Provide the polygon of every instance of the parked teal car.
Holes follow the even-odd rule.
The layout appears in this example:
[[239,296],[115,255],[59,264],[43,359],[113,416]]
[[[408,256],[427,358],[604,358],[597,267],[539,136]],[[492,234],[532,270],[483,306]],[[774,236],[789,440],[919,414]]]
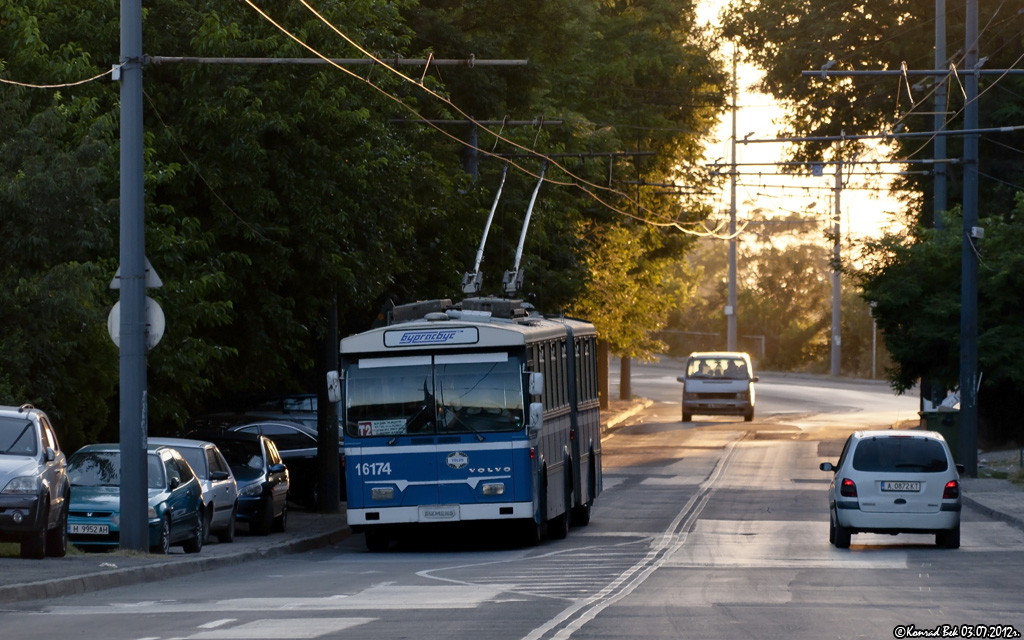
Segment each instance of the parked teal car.
[[[171,546],[181,545],[186,553],[200,552],[206,536],[202,488],[199,479],[179,452],[168,446],[150,445],[147,452],[149,545],[153,553],[167,554]],[[78,450],[69,458],[67,472],[72,487],[68,520],[68,540],[80,549],[118,547],[120,530],[120,459],[119,444],[91,444]]]

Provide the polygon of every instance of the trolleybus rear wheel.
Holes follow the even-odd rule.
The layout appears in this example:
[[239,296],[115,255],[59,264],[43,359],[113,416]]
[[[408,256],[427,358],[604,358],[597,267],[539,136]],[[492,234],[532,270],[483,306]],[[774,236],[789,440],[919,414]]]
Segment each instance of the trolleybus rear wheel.
[[387,551],[390,545],[390,538],[385,531],[378,527],[370,527],[365,530],[365,541],[368,550],[372,552],[383,552]]

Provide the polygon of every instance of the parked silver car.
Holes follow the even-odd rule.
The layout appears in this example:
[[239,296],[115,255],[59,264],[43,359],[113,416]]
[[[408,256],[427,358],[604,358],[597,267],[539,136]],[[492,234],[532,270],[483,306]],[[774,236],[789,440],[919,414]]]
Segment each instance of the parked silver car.
[[228,543],[234,541],[238,499],[237,484],[228,463],[216,445],[212,442],[181,438],[148,438],[149,444],[168,446],[177,450],[189,464],[199,479],[202,486],[206,513],[206,531],[215,534],[219,542]]
[[28,404],[19,407],[0,406],[0,541],[20,542],[21,557],[39,559],[45,556],[62,557],[67,553],[67,526],[70,490],[66,469],[65,455],[60,448],[56,435],[45,413]]

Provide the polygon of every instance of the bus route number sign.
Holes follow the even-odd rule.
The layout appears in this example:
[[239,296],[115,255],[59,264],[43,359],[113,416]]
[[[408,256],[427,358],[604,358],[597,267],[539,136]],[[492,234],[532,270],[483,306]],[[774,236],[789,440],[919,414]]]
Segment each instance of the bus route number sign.
[[395,419],[393,420],[381,420],[359,421],[357,426],[359,436],[376,436],[401,435],[405,433],[406,429],[406,421],[403,419]]

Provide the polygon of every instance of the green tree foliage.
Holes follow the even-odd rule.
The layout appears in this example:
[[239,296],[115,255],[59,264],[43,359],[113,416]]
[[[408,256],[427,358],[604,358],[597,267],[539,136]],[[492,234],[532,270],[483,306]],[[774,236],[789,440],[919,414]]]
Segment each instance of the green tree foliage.
[[[679,195],[656,185],[663,182],[700,183],[707,178],[694,168],[703,152],[702,138],[723,109],[726,79],[717,56],[717,42],[696,26],[694,4],[652,0],[638,2],[534,1],[501,4],[483,0],[427,0],[406,11],[418,44],[441,58],[466,58],[469,54],[496,59],[529,59],[529,66],[490,70],[487,74],[444,74],[453,100],[478,119],[560,121],[531,130],[493,129],[477,132],[481,147],[501,154],[521,151],[494,137],[495,131],[521,145],[545,153],[580,152],[580,158],[560,161],[561,167],[549,167],[524,250],[525,296],[545,311],[569,307],[597,322],[616,355],[649,356],[656,343],[647,335],[661,325],[665,314],[685,301],[676,286],[678,262],[693,243],[672,224],[687,227],[707,216],[707,210],[694,202],[682,204]],[[513,170],[488,247],[484,282],[499,283],[502,271],[511,268],[522,221],[536,179]],[[654,281],[666,287],[659,312],[639,313],[616,307],[641,287]],[[480,183],[495,188],[502,165],[481,155]],[[582,154],[630,151],[651,154],[589,157]],[[516,161],[536,175],[540,163],[521,159]],[[605,264],[595,264],[595,255],[602,255]],[[604,242],[625,250],[610,250]]]
[[[932,381],[941,388],[955,389],[959,381],[959,340],[961,226],[958,208],[945,217],[945,229],[917,229],[920,241],[910,241],[907,234],[889,235],[868,246],[873,260],[861,276],[865,298],[876,302],[875,316],[895,364],[886,372],[895,388],[907,391],[920,379]],[[979,244],[980,260],[978,283],[978,369],[983,375],[978,408],[986,436],[999,443],[1020,436],[1016,407],[1021,399],[1020,381],[1024,379],[1024,367],[1018,354],[1024,353],[1024,334],[1020,327],[1024,305],[1018,292],[1024,287],[1024,257],[1019,249],[1024,241],[1024,200],[1020,199],[1010,215],[993,215],[984,219],[985,237]]]
[[647,358],[651,353],[663,353],[666,347],[656,338],[656,332],[663,328],[671,311],[682,307],[690,297],[693,278],[680,270],[680,261],[670,257],[659,257],[647,244],[662,245],[661,233],[654,229],[640,230],[617,226],[595,230],[591,237],[591,247],[587,257],[588,289],[591,293],[570,309],[574,314],[592,319],[602,340],[606,341],[613,352],[625,358]]
[[[311,389],[313,365],[331,301],[338,295],[342,333],[365,329],[383,302],[458,295],[461,275],[471,264],[501,164],[482,160],[477,183],[463,171],[465,145],[431,127],[401,122],[464,117],[423,88],[447,95],[477,118],[563,118],[564,126],[503,131],[523,146],[546,152],[650,151],[654,158],[623,157],[602,163],[580,157],[549,168],[524,251],[528,299],[547,311],[567,308],[574,300],[601,301],[605,286],[628,286],[649,308],[652,290],[678,297],[681,285],[671,266],[688,244],[677,230],[649,224],[697,220],[704,213],[694,206],[679,214],[679,200],[623,183],[685,178],[699,151],[701,134],[721,107],[722,75],[709,40],[693,26],[693,7],[660,0],[633,2],[496,3],[317,2],[322,19],[291,0],[262,0],[257,6],[295,39],[242,2],[147,0],[144,6],[144,52],[151,56],[258,57],[363,57],[341,34],[384,56],[529,58],[529,68],[416,70],[412,83],[380,67],[268,66],[160,63],[145,66],[146,253],[165,286],[146,292],[160,303],[167,317],[166,335],[148,355],[150,433],[169,433],[222,397]],[[55,415],[68,446],[117,437],[117,350],[106,335],[105,320],[118,292],[107,289],[119,262],[118,84],[101,80],[52,90],[0,84],[0,221],[7,264],[0,272],[0,394],[6,402],[33,400]],[[108,72],[119,56],[119,0],[13,0],[0,4],[0,77],[38,85],[74,82]],[[517,169],[488,247],[488,282],[497,291],[502,270],[510,268],[535,178]],[[632,314],[635,334],[620,333],[624,353],[650,347],[643,327],[658,327],[659,317]],[[631,250],[604,253],[628,278],[601,272],[589,256],[603,238]],[[483,133],[478,146],[507,153],[515,148]],[[517,164],[536,175],[538,160],[517,158]]]
[[[920,76],[859,76],[851,78],[804,77],[800,72],[819,69],[830,64],[833,71],[899,71],[904,63],[909,71],[934,69],[935,5],[932,0],[869,0],[857,3],[827,3],[810,10],[808,3],[797,0],[734,0],[723,14],[725,35],[736,38],[764,75],[758,87],[788,108],[779,133],[796,136],[829,136],[902,132],[931,132],[934,128],[935,80]],[[1024,135],[1013,131],[981,136],[982,208],[1009,211],[1024,176],[1019,156],[1024,150]],[[979,0],[979,55],[987,58],[984,69],[1006,69],[1016,66],[1024,49],[1020,36],[1023,18],[998,0]],[[985,128],[1019,124],[1024,79],[1011,75],[980,77],[979,126]],[[938,108],[949,113],[946,129],[963,129],[963,97],[964,3],[947,3],[945,50],[960,72],[937,80],[947,87],[947,104]],[[912,189],[907,197],[907,220],[933,225],[932,177],[918,174],[901,177],[897,184]],[[934,158],[933,141],[924,136],[890,141],[894,158]],[[829,159],[835,154],[829,141],[810,141],[794,144],[794,155],[801,159]],[[960,201],[962,171],[956,166],[950,168],[949,205]],[[962,155],[962,138],[949,135],[947,157],[956,158]],[[842,154],[849,159],[862,144],[846,142]]]
[[[799,73],[831,63],[834,70],[899,70],[904,62],[910,71],[934,68],[935,6],[930,0],[875,1],[825,5],[813,11],[796,0],[734,0],[726,13],[726,33],[738,39],[765,74],[761,87],[790,108],[782,132],[797,135],[827,135],[933,131],[935,82],[944,83],[949,97],[937,110],[948,113],[946,130],[963,129],[965,5],[947,4],[946,50],[958,71],[944,78],[855,77],[840,80],[803,76]],[[957,387],[959,367],[959,302],[961,223],[956,216],[947,220],[953,229],[934,232],[933,177],[912,172],[897,181],[906,191],[904,218],[910,229],[871,246],[865,281],[865,298],[879,303],[874,313],[895,361],[889,375],[895,388],[907,390],[919,376],[949,388]],[[1020,334],[1020,316],[1004,312],[1019,305],[1019,288],[986,289],[983,284],[979,298],[979,323],[987,328],[979,332],[979,367],[983,370],[978,411],[997,430],[1014,419],[998,414],[1024,399],[1017,390],[1023,379],[1014,365],[996,372],[994,345],[1007,346],[1003,336]],[[984,250],[997,246],[988,229],[1014,228],[1018,209],[1015,200],[1024,182],[1024,168],[1019,159],[1024,150],[1024,135],[1010,131],[979,136],[979,209],[986,235]],[[1024,50],[1021,15],[997,0],[978,0],[978,49],[986,70],[1016,67]],[[987,75],[979,77],[978,124],[982,128],[1020,125],[1022,84],[1017,75]],[[925,160],[934,156],[934,142],[926,136],[891,140],[893,157]],[[955,210],[962,199],[962,168],[950,165],[947,204]],[[828,143],[810,141],[795,145],[795,155],[802,159],[829,157]],[[947,158],[962,157],[962,137],[947,136]],[[1010,256],[984,260],[998,272]],[[855,150],[848,142],[841,153],[849,159]],[[998,304],[990,304],[985,295],[998,295]],[[981,267],[979,279],[991,277]]]
[[[750,353],[758,362],[758,367],[777,370],[827,373],[831,367],[832,250],[829,237],[821,232],[819,220],[799,214],[793,214],[785,218],[767,217],[763,211],[757,211],[738,244],[737,320],[739,348]],[[722,311],[728,303],[728,247],[726,241],[710,238],[702,241],[691,256],[691,269],[702,274],[700,285],[684,309],[671,315],[668,321],[675,355],[684,356],[691,351],[723,349],[728,322]],[[843,282],[841,309],[843,339],[841,369],[843,375],[867,377],[871,375],[872,321],[856,280],[846,275]],[[879,362],[888,362],[883,349],[879,349]]]
[[[11,405],[30,402],[50,412],[67,447],[75,447],[97,436],[110,417],[109,399],[117,388],[117,353],[105,330],[110,295],[106,288],[117,265],[109,260],[117,245],[117,207],[109,187],[117,151],[114,142],[117,124],[104,91],[93,86],[41,92],[10,85],[0,85],[0,252],[5,257],[0,272],[0,401]],[[59,84],[98,74],[74,38],[60,40],[60,46],[50,46],[43,35],[55,30],[67,37],[82,19],[59,3],[44,1],[37,3],[0,5],[0,74],[9,77],[8,69],[17,69],[17,80]]]

